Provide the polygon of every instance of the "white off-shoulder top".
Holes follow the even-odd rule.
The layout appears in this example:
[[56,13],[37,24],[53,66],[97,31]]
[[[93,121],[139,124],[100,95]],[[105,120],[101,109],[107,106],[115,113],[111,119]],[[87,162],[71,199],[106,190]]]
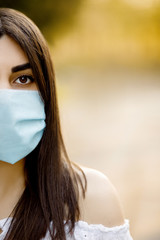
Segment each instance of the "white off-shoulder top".
[[[124,224],[119,226],[111,227],[106,227],[100,224],[89,224],[83,221],[80,221],[76,222],[75,226],[74,233],[72,236],[68,233],[68,229],[67,227],[65,228],[66,234],[66,239],[69,240],[133,240],[130,234],[129,229],[129,221],[127,220],[125,220]],[[4,229],[3,230],[3,231],[0,235],[0,240],[2,240],[4,239],[7,232],[12,218],[10,217],[8,220],[6,218],[1,220],[0,221],[0,228]],[[47,232],[46,236],[41,240],[50,240],[49,232]]]

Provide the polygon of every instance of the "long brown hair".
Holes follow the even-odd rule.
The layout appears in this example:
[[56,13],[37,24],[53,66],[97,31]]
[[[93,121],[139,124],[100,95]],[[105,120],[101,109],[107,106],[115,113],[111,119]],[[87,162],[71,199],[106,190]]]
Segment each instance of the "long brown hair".
[[51,59],[46,41],[37,27],[32,21],[23,14],[15,10],[6,8],[0,8],[0,37],[6,34],[15,40],[21,47],[28,57],[39,91],[45,104],[46,122],[46,127],[41,140],[37,147],[26,157],[25,165],[26,187],[16,206],[11,224],[5,240],[15,240],[19,239],[30,240],[39,240],[45,236],[47,230],[49,230],[52,240],[66,240],[65,225],[66,223],[69,227],[70,233],[74,228],[75,222],[80,218],[80,211],[78,202],[79,198],[79,185],[81,188],[83,197],[85,196],[86,184],[86,179],[84,173],[76,165],[73,170],[73,163],[70,162],[62,138],[57,101],[55,81],[55,77]]

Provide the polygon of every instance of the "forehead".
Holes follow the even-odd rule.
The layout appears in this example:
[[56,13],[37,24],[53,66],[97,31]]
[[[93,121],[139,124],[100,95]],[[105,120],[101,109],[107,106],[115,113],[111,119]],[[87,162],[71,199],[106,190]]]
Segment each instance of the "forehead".
[[4,36],[0,37],[0,69],[1,67],[1,66],[5,67],[13,67],[13,66],[22,64],[28,62],[28,59],[26,55],[22,49],[15,40],[10,37],[7,35],[2,35]]

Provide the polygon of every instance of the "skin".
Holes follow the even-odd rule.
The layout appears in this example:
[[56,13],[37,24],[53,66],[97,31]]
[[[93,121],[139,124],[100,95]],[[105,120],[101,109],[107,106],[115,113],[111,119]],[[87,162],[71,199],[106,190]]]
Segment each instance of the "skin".
[[[116,226],[124,224],[124,219],[119,200],[116,191],[110,182],[104,174],[95,170],[89,168],[81,167],[86,175],[88,185],[85,199],[84,201],[80,193],[80,199],[79,199],[81,214],[81,220],[88,222],[90,224],[102,224],[108,227]],[[19,89],[36,90],[37,86],[33,80],[33,74],[31,69],[22,70],[17,72],[12,72],[13,67],[28,63],[28,59],[18,44],[12,39],[6,35],[0,37],[0,89]],[[15,205],[19,199],[25,187],[24,169],[24,165],[25,159],[22,159],[15,164],[11,164],[0,161],[0,219],[8,217],[12,211]]]
[[81,219],[89,224],[103,224],[104,226],[111,227],[118,226],[124,224],[124,218],[123,213],[117,192],[116,191],[116,190],[108,178],[102,173],[96,170],[90,168],[82,167],[81,165],[81,167],[85,174],[87,179],[87,188],[86,197],[84,200],[81,196],[80,199]]

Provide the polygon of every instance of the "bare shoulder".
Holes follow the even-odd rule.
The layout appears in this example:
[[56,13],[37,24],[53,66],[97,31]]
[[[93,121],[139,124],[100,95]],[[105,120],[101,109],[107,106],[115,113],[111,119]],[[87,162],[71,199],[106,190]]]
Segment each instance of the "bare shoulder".
[[124,224],[124,219],[118,195],[115,188],[114,187],[107,177],[102,173],[96,170],[84,167],[81,167],[86,176],[87,182],[87,187],[86,196],[84,200],[81,196],[80,200],[81,220],[88,222],[90,224],[102,224],[108,227],[116,226]]

